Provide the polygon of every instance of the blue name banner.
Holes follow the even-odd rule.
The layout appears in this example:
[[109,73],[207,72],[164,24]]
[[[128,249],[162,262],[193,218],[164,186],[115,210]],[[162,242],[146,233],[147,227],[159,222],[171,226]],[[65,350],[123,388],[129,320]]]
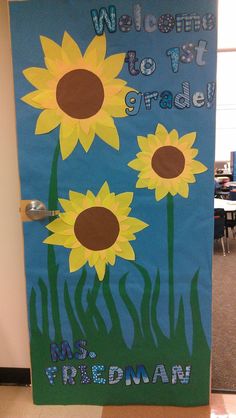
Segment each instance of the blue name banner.
[[32,370],[33,397],[36,404],[80,404],[115,405],[138,404],[189,406],[208,404],[210,387],[211,325],[211,268],[213,229],[213,174],[215,129],[217,6],[216,1],[130,0],[30,0],[10,3],[10,9],[21,192],[23,201],[40,200],[52,213],[37,212],[37,221],[24,221],[25,262]]

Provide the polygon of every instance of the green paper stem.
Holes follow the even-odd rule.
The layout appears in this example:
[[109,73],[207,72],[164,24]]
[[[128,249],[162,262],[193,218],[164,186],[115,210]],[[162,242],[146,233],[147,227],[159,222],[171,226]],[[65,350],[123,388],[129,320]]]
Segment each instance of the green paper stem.
[[167,196],[167,232],[168,252],[168,256],[169,278],[169,319],[170,335],[170,339],[174,339],[175,317],[175,312],[174,289],[174,203],[173,196],[169,193]]
[[42,328],[43,334],[48,340],[49,338],[49,326],[48,307],[48,290],[46,285],[42,278],[39,278],[38,283],[38,285],[40,289],[41,296],[42,312]]
[[58,198],[57,179],[57,169],[58,161],[60,150],[60,146],[59,142],[58,142],[54,152],[53,160],[52,162],[50,180],[49,187],[48,206],[48,210],[56,210],[58,206]]
[[[55,331],[55,340],[60,342],[62,340],[61,323],[59,305],[59,300],[58,296],[57,283],[58,265],[56,264],[56,260],[55,253],[53,245],[48,245],[48,275],[50,291],[51,303],[52,314],[54,327]],[[50,210],[56,210],[58,203],[57,178],[57,171],[58,159],[60,150],[60,146],[58,141],[54,154],[51,170],[50,183],[49,187],[48,208]]]

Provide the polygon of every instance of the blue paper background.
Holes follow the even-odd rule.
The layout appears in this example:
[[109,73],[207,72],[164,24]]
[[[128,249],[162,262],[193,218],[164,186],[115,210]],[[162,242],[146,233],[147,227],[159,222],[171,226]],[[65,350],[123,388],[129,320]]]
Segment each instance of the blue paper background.
[[[146,111],[143,105],[138,115],[115,120],[121,143],[120,153],[96,138],[87,155],[79,144],[67,161],[59,160],[58,173],[58,197],[68,198],[69,189],[84,193],[88,188],[96,194],[106,179],[113,192],[134,191],[131,215],[148,223],[150,227],[139,233],[133,244],[137,262],[145,267],[153,277],[158,267],[161,275],[161,292],[158,308],[159,322],[165,333],[169,334],[168,307],[168,276],[166,228],[166,199],[156,203],[153,192],[146,189],[135,189],[138,173],[126,166],[139,150],[136,137],[154,132],[157,123],[163,123],[169,130],[176,128],[180,136],[192,131],[197,131],[197,139],[194,146],[199,149],[198,159],[209,168],[207,172],[196,176],[197,182],[190,186],[189,199],[175,196],[175,244],[174,263],[175,285],[175,307],[177,316],[179,297],[183,296],[186,315],[186,331],[190,349],[192,340],[191,316],[189,298],[191,279],[199,267],[199,293],[203,325],[209,344],[211,332],[211,269],[213,213],[213,181],[215,106],[198,108],[162,110],[157,102],[153,102],[152,111]],[[95,34],[90,14],[92,8],[108,7],[112,2],[105,0],[69,0],[32,0],[23,2],[10,3],[17,121],[18,144],[22,199],[38,199],[47,203],[48,196],[50,168],[59,133],[58,129],[46,135],[34,136],[35,124],[40,112],[19,100],[33,89],[21,73],[28,67],[45,67],[39,36],[43,34],[60,44],[65,30],[71,35],[84,51]],[[188,32],[163,34],[158,30],[152,33],[142,31],[138,34],[134,29],[127,33],[118,31],[114,35],[107,32],[107,55],[135,49],[138,58],[153,57],[158,65],[156,71],[149,77],[141,75],[134,77],[129,74],[126,63],[119,77],[126,80],[129,87],[142,91],[171,90],[174,95],[181,91],[181,82],[190,81],[191,92],[206,91],[207,82],[215,81],[216,29],[212,31]],[[46,259],[47,246],[41,243],[48,233],[44,227],[48,222],[24,223],[25,245],[25,258],[28,298],[32,286],[36,285],[38,277],[47,278]],[[143,283],[129,262],[118,258],[115,266],[111,269],[113,293],[120,305],[120,314],[123,318],[123,331],[130,346],[132,339],[132,325],[127,318],[127,313],[118,291],[118,279],[124,273],[130,270],[128,290],[136,304],[140,305]],[[202,15],[211,12],[215,14],[215,0],[201,1],[199,5],[195,0],[153,0],[145,1],[139,0],[144,15],[150,13],[158,16],[170,12],[174,15],[181,12],[189,13],[194,11]],[[173,73],[165,50],[190,42],[197,43],[201,38],[208,42],[205,66],[200,67],[193,63],[187,65],[181,64],[178,74]],[[79,273],[69,274],[68,263],[69,250],[55,247],[59,271],[59,292],[63,311],[63,292],[64,280],[68,281],[71,293]],[[118,16],[126,13],[132,15],[133,1],[113,0]],[[72,340],[64,311],[63,330],[65,338]],[[87,268],[89,277],[87,286],[91,286],[95,271]],[[109,315],[104,311],[108,324]]]

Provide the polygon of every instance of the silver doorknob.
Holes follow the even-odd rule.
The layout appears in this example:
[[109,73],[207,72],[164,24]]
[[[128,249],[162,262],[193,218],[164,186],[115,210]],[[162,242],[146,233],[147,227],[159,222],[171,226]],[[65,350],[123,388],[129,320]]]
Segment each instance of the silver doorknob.
[[60,211],[58,210],[50,211],[46,208],[45,204],[40,201],[36,200],[32,200],[31,202],[26,205],[25,210],[26,215],[32,220],[41,220],[46,218],[49,217],[58,215]]

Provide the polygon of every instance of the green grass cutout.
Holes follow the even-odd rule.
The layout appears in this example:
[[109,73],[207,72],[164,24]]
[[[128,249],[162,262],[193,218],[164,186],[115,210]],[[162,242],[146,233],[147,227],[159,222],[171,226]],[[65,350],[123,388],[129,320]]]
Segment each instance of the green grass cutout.
[[[41,295],[42,311],[42,328],[40,326],[36,308],[36,291],[32,289],[30,300],[31,349],[34,375],[34,399],[36,403],[41,404],[81,403],[88,404],[112,404],[117,402],[122,404],[137,403],[143,404],[196,405],[206,404],[208,400],[209,372],[210,352],[202,327],[198,295],[198,271],[193,277],[191,287],[191,297],[190,301],[192,314],[193,338],[193,350],[190,354],[185,335],[185,314],[182,297],[179,303],[178,316],[173,339],[163,333],[159,324],[156,311],[160,292],[160,277],[158,272],[153,282],[145,269],[134,263],[135,267],[144,281],[144,294],[141,304],[140,316],[127,290],[128,286],[128,273],[119,279],[119,291],[133,324],[134,330],[134,340],[131,348],[127,347],[126,343],[123,337],[121,324],[118,311],[110,286],[110,274],[108,268],[104,280],[101,284],[95,275],[92,290],[86,290],[87,303],[85,308],[82,304],[87,276],[85,268],[78,278],[78,282],[74,292],[75,309],[72,305],[68,287],[69,283],[65,280],[64,291],[65,306],[74,341],[80,339],[87,339],[89,349],[97,353],[97,359],[86,359],[82,363],[89,365],[95,364],[116,365],[123,367],[130,365],[135,368],[137,364],[144,364],[151,378],[155,364],[165,364],[167,371],[175,364],[187,365],[192,364],[192,377],[189,385],[165,385],[161,383],[133,385],[127,388],[121,383],[114,385],[85,385],[63,386],[59,377],[54,386],[50,386],[43,368],[54,365],[50,359],[50,349],[48,310],[47,306],[48,294],[44,281],[40,278],[38,283]],[[111,319],[112,327],[109,331],[104,320],[96,304],[100,289]],[[81,363],[76,360],[69,360],[56,365],[60,368],[64,364],[77,366]],[[55,342],[60,343],[60,339]]]

